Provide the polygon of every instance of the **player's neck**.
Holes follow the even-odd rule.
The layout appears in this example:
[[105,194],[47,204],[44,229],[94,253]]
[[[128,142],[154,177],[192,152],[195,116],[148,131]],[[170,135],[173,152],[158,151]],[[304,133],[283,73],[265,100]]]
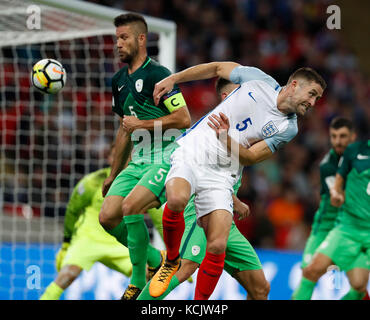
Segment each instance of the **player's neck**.
[[281,112],[285,114],[288,114],[294,112],[291,107],[290,99],[287,91],[285,86],[284,86],[279,93],[277,99],[277,109]]
[[142,66],[145,61],[147,57],[147,52],[143,52],[143,53],[138,54],[128,66],[128,74],[132,74],[133,73]]

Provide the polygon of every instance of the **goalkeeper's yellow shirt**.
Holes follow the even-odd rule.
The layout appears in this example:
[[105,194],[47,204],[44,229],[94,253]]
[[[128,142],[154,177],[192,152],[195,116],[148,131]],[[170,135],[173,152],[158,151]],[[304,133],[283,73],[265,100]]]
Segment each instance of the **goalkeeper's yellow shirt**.
[[102,185],[104,181],[110,174],[110,168],[104,168],[89,174],[82,178],[75,187],[68,203],[64,223],[64,241],[70,241],[72,237],[79,235],[87,235],[94,240],[103,241],[111,241],[112,236],[105,231],[99,222],[99,213],[104,199],[102,195]]

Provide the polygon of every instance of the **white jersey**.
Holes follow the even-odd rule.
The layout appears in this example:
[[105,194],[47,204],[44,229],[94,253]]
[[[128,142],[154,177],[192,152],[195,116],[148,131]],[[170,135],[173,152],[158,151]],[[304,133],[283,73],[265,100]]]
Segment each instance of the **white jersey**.
[[247,148],[259,141],[264,139],[273,153],[283,145],[291,140],[298,132],[296,114],[284,114],[277,109],[277,98],[281,88],[273,78],[257,68],[252,67],[238,66],[230,73],[230,81],[241,85],[214,109],[197,122],[181,136],[177,140],[185,161],[198,166],[210,166],[236,178],[240,175],[242,167],[237,159],[229,156],[226,148],[218,139],[215,132],[208,124],[208,117],[212,114],[219,115],[220,111],[228,117],[230,125],[229,134],[233,139]]

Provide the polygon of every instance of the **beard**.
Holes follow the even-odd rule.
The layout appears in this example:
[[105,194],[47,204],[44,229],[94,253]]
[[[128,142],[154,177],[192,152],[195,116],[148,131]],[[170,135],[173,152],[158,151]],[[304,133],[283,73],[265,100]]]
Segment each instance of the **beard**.
[[339,145],[335,146],[333,146],[333,148],[335,152],[338,156],[342,156],[344,152],[345,148],[345,146]]
[[131,64],[136,57],[137,57],[138,53],[138,44],[136,44],[136,46],[132,48],[131,47],[131,51],[127,51],[122,55],[120,57],[121,62],[127,63],[127,64],[131,65]]
[[133,55],[129,53],[125,53],[125,54],[120,56],[120,58],[121,62],[129,64],[131,64],[131,63],[133,59]]

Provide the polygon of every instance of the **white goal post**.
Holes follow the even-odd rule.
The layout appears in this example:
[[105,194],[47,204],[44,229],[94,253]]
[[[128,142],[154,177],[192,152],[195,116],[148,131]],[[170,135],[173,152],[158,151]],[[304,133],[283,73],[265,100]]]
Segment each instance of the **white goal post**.
[[[60,10],[81,15],[85,19],[88,17],[94,20],[99,29],[93,28],[90,30],[79,30],[75,27],[71,33],[65,33],[49,30],[28,30],[28,32],[7,30],[0,29],[0,46],[4,47],[10,45],[25,44],[35,42],[60,41],[58,40],[68,39],[72,36],[76,38],[92,35],[115,34],[115,30],[113,24],[113,19],[120,14],[128,12],[126,11],[77,0],[37,0],[29,1],[7,0],[1,0],[0,4],[3,10],[0,10],[0,17],[4,19],[7,16],[20,15],[24,18],[23,22],[26,27],[26,19],[33,13],[31,5],[39,5],[42,10]],[[158,59],[159,62],[174,72],[176,67],[176,59],[175,55],[176,45],[176,24],[172,21],[157,18],[149,16],[143,15],[148,25],[149,32],[157,33],[159,36],[159,47],[163,50],[159,50]]]

